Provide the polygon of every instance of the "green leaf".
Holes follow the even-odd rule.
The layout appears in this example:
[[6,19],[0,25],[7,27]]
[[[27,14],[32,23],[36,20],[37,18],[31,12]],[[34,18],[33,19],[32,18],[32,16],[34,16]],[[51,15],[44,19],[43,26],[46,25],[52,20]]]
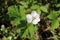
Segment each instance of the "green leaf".
[[26,9],[28,6],[28,2],[20,1],[20,5],[21,3]]
[[22,38],[29,37],[28,32],[28,27],[24,32],[22,36]]
[[59,27],[59,23],[58,19],[56,19],[52,22],[51,26],[51,30],[57,29]]
[[20,12],[21,20],[25,20],[26,19],[25,16],[26,18],[25,12],[25,8],[22,6],[20,6]]
[[58,17],[59,23],[60,21],[60,17]]
[[40,9],[44,12],[48,12],[48,4],[44,5],[46,6],[41,6]]
[[29,27],[29,31],[31,35],[31,37],[34,37],[34,34],[36,30],[38,27],[37,26],[33,26],[33,24],[29,25],[31,26],[27,26]]
[[20,24],[20,19],[19,18],[15,18],[15,19],[11,21],[11,24],[16,26]]
[[21,20],[20,16],[21,17],[19,10],[20,11],[18,8],[18,6],[14,5],[12,7],[11,5],[8,9],[8,14],[11,20],[12,25],[18,26],[16,25],[20,24],[20,18]]
[[39,13],[40,14],[41,13],[40,8],[40,6],[38,5],[33,5],[29,8],[32,10],[36,10],[38,14]]
[[53,20],[57,18],[59,14],[57,11],[51,11],[49,15],[47,16],[48,18]]
[[34,3],[31,7],[32,10],[37,10],[35,9],[40,8],[40,6],[38,5],[34,5]]
[[8,15],[11,17],[19,17],[20,16],[18,10],[18,6],[14,5],[12,7],[11,5],[8,9]]
[[34,34],[37,28],[36,26],[33,26],[33,24],[29,24],[27,28],[24,32],[22,36],[23,37],[33,38],[32,39],[36,36],[33,36],[36,34]]
[[57,6],[55,7],[60,7],[60,3],[55,5]]

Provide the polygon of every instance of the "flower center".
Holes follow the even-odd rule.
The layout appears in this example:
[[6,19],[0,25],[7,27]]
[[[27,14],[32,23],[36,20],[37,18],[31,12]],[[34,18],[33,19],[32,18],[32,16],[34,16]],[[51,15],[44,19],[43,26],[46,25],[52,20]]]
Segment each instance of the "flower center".
[[33,21],[34,19],[36,18],[32,16]]

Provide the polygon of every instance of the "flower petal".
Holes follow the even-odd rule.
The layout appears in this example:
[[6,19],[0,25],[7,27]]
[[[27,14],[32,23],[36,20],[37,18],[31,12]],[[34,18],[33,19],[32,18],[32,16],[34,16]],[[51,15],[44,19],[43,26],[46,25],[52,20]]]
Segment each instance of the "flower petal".
[[39,18],[41,16],[38,14],[36,14],[35,18]]
[[36,25],[36,23],[37,25],[40,20],[39,18],[35,19],[31,22]]
[[36,19],[39,23],[40,19],[40,18],[36,18]]
[[39,18],[40,17],[38,13],[36,11],[32,11],[31,14],[34,18]]
[[28,24],[29,23],[33,22],[32,21],[32,17],[31,14],[27,14],[26,16]]

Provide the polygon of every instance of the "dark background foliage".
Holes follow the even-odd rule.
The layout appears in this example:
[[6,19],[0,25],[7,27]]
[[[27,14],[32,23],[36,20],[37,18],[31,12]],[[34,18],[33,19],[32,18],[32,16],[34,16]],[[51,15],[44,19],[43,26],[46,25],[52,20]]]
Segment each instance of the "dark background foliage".
[[[5,40],[10,39],[7,37],[12,36],[12,40],[20,40],[24,39],[25,40],[30,40],[28,39],[33,40],[35,40],[33,35],[35,35],[34,32],[35,30],[36,32],[36,29],[34,25],[32,24],[28,24],[26,21],[26,17],[25,19],[26,14],[31,13],[32,9],[33,10],[37,11],[38,14],[39,12],[40,16],[41,21],[40,21],[38,26],[35,26],[39,28],[37,29],[39,33],[39,36],[41,36],[40,39],[43,40],[49,40],[47,38],[53,37],[52,38],[52,40],[53,40],[55,36],[59,36],[55,38],[58,40],[60,40],[59,38],[60,36],[60,0],[0,0],[0,38],[1,40]],[[4,27],[2,30],[1,25],[5,25],[5,29]],[[49,29],[46,31],[44,31],[48,28],[51,28]],[[55,33],[50,32],[52,31]],[[13,38],[17,37],[16,38],[16,39]]]

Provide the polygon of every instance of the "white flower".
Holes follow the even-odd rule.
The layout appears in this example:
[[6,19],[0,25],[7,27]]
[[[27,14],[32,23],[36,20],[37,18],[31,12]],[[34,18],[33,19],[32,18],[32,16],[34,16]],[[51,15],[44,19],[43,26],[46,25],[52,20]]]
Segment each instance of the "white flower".
[[1,25],[2,28],[6,27],[4,26],[6,25]]
[[38,22],[40,21],[40,17],[39,13],[38,15],[36,11],[32,11],[31,14],[27,14],[26,16],[28,24],[29,23],[38,24]]
[[1,30],[4,30],[5,29],[5,25],[1,25]]

